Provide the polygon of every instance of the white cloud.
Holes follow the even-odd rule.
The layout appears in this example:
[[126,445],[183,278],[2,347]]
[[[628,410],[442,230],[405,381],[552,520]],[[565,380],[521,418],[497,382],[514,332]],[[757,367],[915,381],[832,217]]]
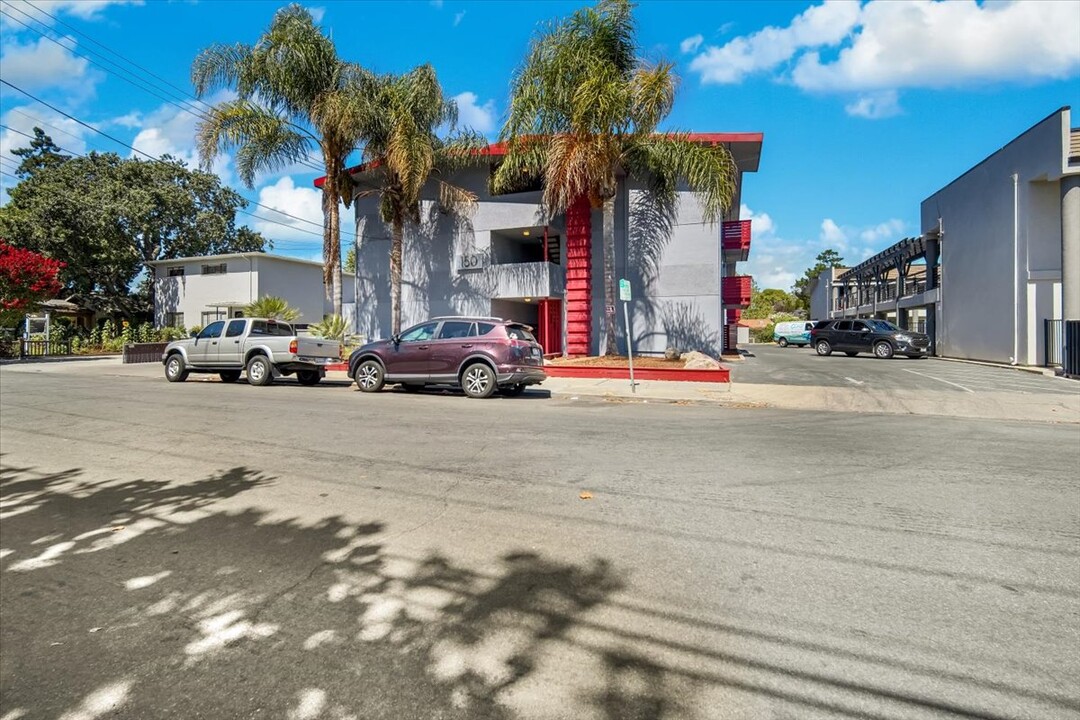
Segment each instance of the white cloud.
[[745,204],[741,204],[740,209],[740,219],[745,220],[751,220],[751,231],[754,237],[772,236],[775,228],[772,218],[766,213],[755,213],[750,207]]
[[733,84],[755,74],[768,73],[805,91],[862,94],[846,106],[848,114],[875,120],[900,113],[898,90],[909,88],[939,88],[1005,82],[1026,82],[1072,78],[1080,71],[1080,5],[1076,0],[1007,0],[975,2],[928,0],[889,1],[873,0],[862,5],[844,0],[828,0],[795,16],[787,27],[769,27],[733,39],[721,46],[708,46],[691,60],[690,69],[700,75],[702,83]]
[[496,114],[495,100],[491,99],[481,105],[477,104],[478,98],[475,93],[467,91],[457,95],[453,98],[457,104],[459,115],[459,124],[473,129],[481,133],[491,132],[495,128]]
[[880,119],[894,116],[900,114],[901,110],[899,103],[897,90],[886,90],[863,95],[845,106],[845,110],[849,115],[871,119]]
[[53,139],[54,143],[70,153],[85,154],[87,150],[86,137],[91,131],[75,122],[46,108],[21,106],[10,109],[2,117],[2,124],[7,127],[0,135],[0,155],[12,162],[21,162],[11,154],[11,150],[28,147],[34,135],[33,127],[38,126]]
[[430,5],[438,9],[442,8],[444,3],[443,0],[430,0]]
[[[33,4],[38,8],[52,15],[64,13],[86,20],[95,20],[99,18],[105,8],[114,5],[144,5],[143,0],[39,0]],[[50,21],[50,18],[42,17],[42,21]],[[37,13],[32,13],[37,17]]]
[[[202,167],[195,144],[195,137],[198,118],[190,113],[180,111],[174,105],[162,105],[139,121],[137,112],[112,120],[119,124],[126,122],[135,123],[129,127],[142,127],[131,144],[135,149],[154,157],[160,157],[166,154],[183,161],[191,168]],[[225,153],[215,159],[211,169],[227,185],[234,184],[231,157]],[[210,105],[234,97],[230,91],[222,91],[206,99]],[[140,153],[132,152],[128,156],[144,158]]]
[[820,239],[825,243],[838,246],[842,248],[846,247],[847,239],[847,234],[832,218],[827,218],[822,221]]
[[859,3],[845,0],[829,0],[822,5],[812,7],[795,17],[787,28],[767,27],[750,35],[735,38],[721,47],[709,46],[691,62],[690,69],[701,74],[702,82],[724,84],[741,82],[747,75],[774,68],[788,61],[802,48],[838,44],[854,29],[859,17]]
[[936,88],[986,82],[1067,78],[1080,69],[1080,3],[1038,0],[987,3],[914,1],[901,3],[876,0],[863,6],[860,21],[861,29],[833,61],[825,61],[813,51],[800,57],[791,77],[802,89],[842,91],[925,87]]
[[326,9],[327,8],[319,6],[321,7],[308,7],[307,10],[311,14],[314,21],[317,24],[321,23],[325,15]]
[[110,125],[114,125],[127,128],[135,128],[140,127],[143,123],[143,116],[141,112],[137,111],[133,111],[124,115],[108,120],[105,124]]
[[905,224],[902,220],[894,218],[869,228],[862,230],[859,235],[861,239],[869,243],[877,243],[883,240],[887,240],[897,239],[904,228]]
[[[5,80],[25,90],[55,89],[63,91],[68,102],[78,102],[93,96],[97,84],[104,78],[104,74],[92,68],[87,60],[76,56],[69,50],[43,37],[23,43],[10,35],[0,46],[0,62]],[[75,38],[68,37],[60,40],[70,46],[76,46]]]
[[[253,228],[268,238],[309,241],[315,243],[321,243],[321,239],[309,233],[320,233],[323,220],[321,191],[313,187],[297,186],[290,175],[279,179],[276,183],[260,188],[258,195],[258,203],[267,207],[255,207],[250,209],[260,216],[278,222],[268,222],[252,218]],[[295,217],[292,217],[265,208],[274,208]]]
[[703,35],[697,34],[681,41],[680,46],[680,50],[683,54],[688,53],[696,52],[704,40]]
[[461,23],[467,12],[463,10],[456,13],[455,14],[453,22],[453,26],[456,27]]

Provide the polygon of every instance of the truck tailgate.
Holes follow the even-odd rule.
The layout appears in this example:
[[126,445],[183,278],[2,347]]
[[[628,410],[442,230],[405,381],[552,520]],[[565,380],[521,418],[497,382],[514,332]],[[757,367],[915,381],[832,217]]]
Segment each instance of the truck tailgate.
[[336,360],[340,359],[340,345],[337,341],[318,338],[306,337],[297,337],[297,347],[296,356],[302,361],[306,359],[331,359]]

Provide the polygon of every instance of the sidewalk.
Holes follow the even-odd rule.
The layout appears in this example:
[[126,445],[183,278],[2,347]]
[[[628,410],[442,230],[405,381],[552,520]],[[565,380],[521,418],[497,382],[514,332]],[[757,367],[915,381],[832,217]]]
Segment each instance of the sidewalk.
[[963,417],[986,419],[1064,423],[1080,423],[1080,396],[1043,394],[1029,395],[1008,392],[970,394],[966,393],[946,393],[923,390],[876,390],[872,388],[778,385],[735,383],[727,384],[651,381],[640,381],[633,393],[627,380],[589,380],[565,378],[550,378],[540,387],[560,399],[592,398],[615,402],[651,402],[685,404],[710,404],[733,408],[772,408],[819,411]]

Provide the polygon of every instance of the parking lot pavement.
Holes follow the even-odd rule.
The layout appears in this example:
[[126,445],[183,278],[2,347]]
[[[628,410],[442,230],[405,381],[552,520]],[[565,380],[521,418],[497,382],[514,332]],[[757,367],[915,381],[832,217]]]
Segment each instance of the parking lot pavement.
[[772,345],[749,345],[742,362],[730,364],[732,380],[736,383],[866,388],[967,393],[983,392],[1080,396],[1080,382],[1001,367],[963,363],[933,358],[880,360],[870,355],[847,356],[841,353],[822,358],[809,348],[782,348]]

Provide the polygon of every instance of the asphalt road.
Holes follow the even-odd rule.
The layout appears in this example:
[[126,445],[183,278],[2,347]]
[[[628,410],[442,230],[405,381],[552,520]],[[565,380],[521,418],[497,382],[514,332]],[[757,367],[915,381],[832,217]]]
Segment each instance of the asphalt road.
[[801,719],[806,718],[1075,718],[1080,716],[1080,558],[1079,427],[941,418],[571,401],[539,397],[477,401],[449,395],[362,394],[343,386],[167,384],[158,367],[59,364],[0,368],[0,718],[609,718]]
[[781,348],[775,345],[751,344],[743,347],[746,352],[741,361],[729,363],[733,382],[765,384],[846,387],[872,387],[878,389],[911,389],[950,393],[1011,392],[1022,394],[1059,394],[1080,395],[1080,382],[1007,368],[958,362],[934,358],[912,359],[901,357],[883,361],[865,353],[850,358],[843,353],[835,353],[827,357],[819,357],[812,348]]

